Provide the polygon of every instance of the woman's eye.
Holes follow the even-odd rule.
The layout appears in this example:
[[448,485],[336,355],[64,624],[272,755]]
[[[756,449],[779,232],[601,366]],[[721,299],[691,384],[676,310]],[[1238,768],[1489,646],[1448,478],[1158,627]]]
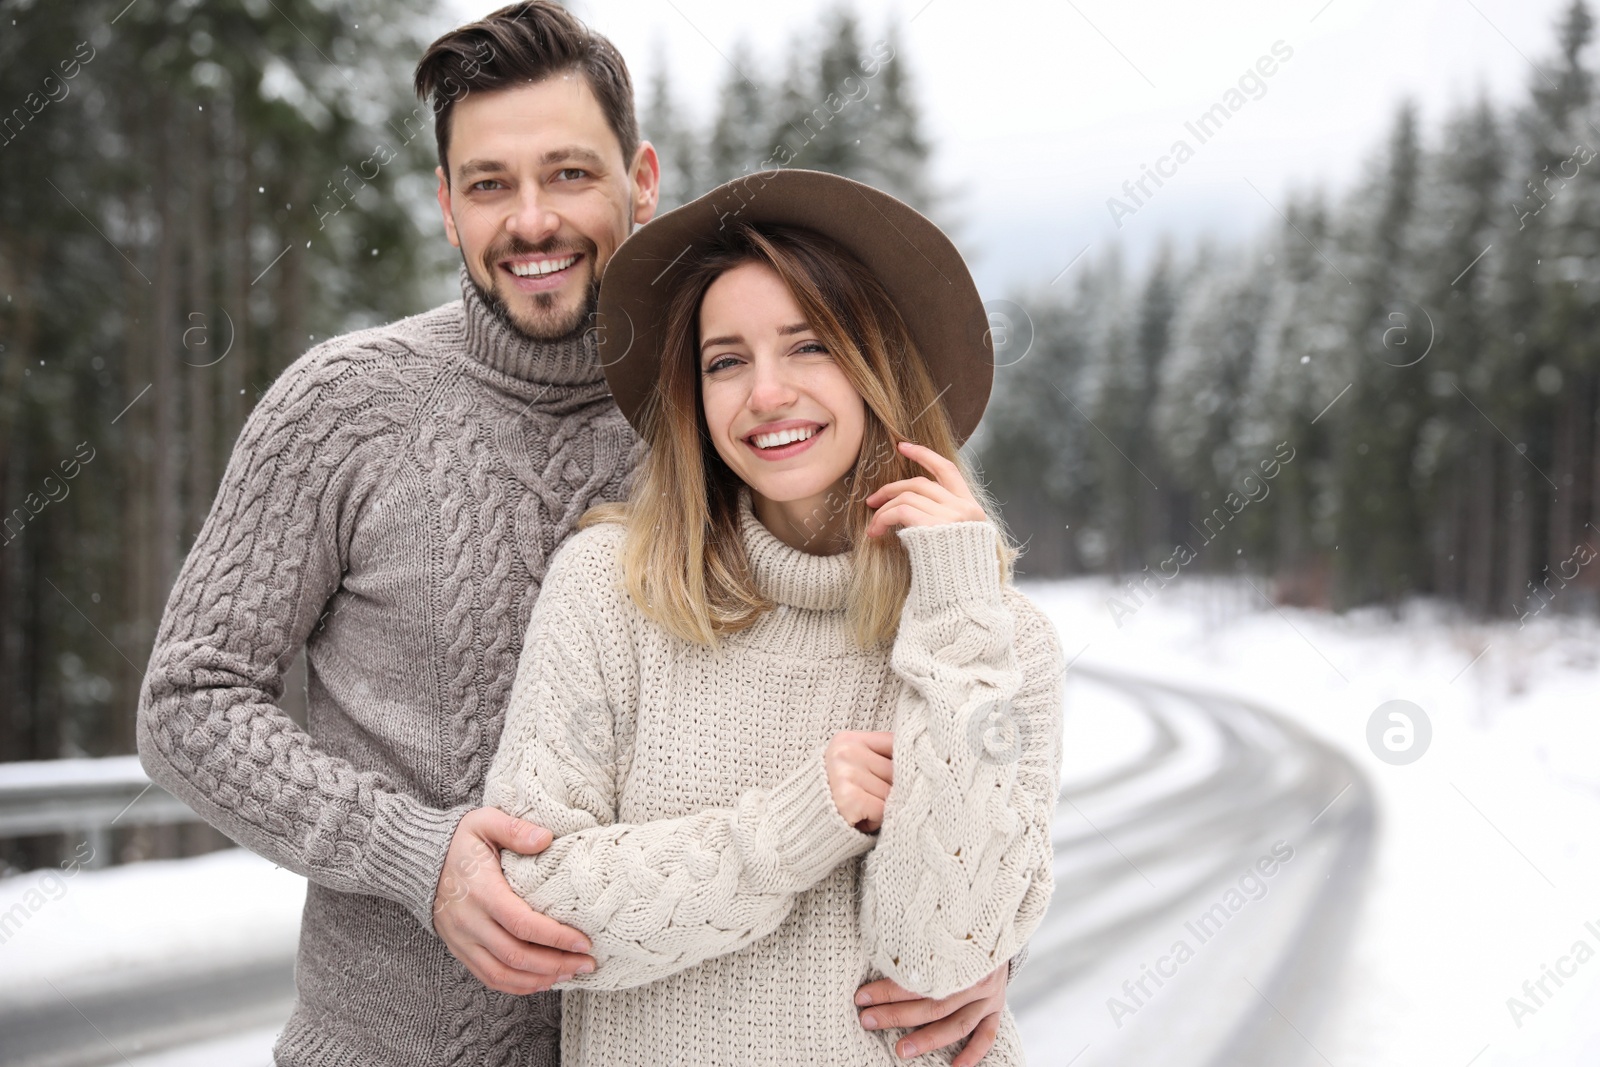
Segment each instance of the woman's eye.
[[809,341],[804,343],[795,350],[798,352],[803,352],[827,354],[827,350],[819,341]]
[[705,373],[710,374],[729,366],[735,365],[738,361],[734,358],[730,356],[725,356],[712,361],[706,368]]

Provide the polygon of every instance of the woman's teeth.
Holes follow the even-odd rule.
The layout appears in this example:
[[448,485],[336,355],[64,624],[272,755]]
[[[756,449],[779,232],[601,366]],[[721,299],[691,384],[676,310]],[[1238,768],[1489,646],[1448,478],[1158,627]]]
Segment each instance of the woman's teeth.
[[808,439],[814,435],[821,427],[806,427],[789,429],[771,433],[754,435],[751,440],[759,448],[767,449],[777,447],[797,441]]
[[573,264],[578,257],[571,255],[561,259],[511,264],[509,269],[519,277],[527,277],[540,276],[565,269]]

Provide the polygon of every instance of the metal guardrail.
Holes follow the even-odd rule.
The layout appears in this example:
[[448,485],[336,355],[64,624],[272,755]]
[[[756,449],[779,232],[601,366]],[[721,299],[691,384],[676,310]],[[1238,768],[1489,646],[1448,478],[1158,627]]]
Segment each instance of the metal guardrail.
[[199,821],[199,817],[181,801],[153,783],[142,768],[136,755],[114,757],[10,762],[0,764],[0,838],[53,833],[99,833],[117,826],[181,823]]
[[[193,970],[193,960],[153,958],[121,962],[128,977],[114,984],[91,981],[82,989],[69,985],[39,1002],[5,997],[10,990],[0,989],[0,1063],[22,1067],[100,1067],[127,1062],[123,1051],[157,1052],[259,1027],[281,1025],[294,1003],[293,940],[209,969]],[[135,755],[113,757],[0,763],[0,838],[56,833],[78,835],[94,846],[83,866],[100,868],[111,863],[110,832],[126,826],[200,822],[200,816],[148,778]]]

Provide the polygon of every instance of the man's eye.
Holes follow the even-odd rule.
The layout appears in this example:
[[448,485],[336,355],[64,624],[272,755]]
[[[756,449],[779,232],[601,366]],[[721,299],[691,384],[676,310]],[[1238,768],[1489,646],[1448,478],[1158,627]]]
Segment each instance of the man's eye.
[[473,184],[472,189],[486,191],[482,187],[489,185],[500,185],[500,181],[493,179],[485,179]]
[[557,173],[558,178],[565,180],[577,180],[588,176],[588,172],[580,168],[564,168]]

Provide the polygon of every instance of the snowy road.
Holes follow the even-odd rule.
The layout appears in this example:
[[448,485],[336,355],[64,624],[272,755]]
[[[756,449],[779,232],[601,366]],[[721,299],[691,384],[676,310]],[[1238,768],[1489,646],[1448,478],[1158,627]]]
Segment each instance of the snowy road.
[[[1315,991],[1332,979],[1365,875],[1374,819],[1370,789],[1350,762],[1288,721],[1237,699],[1079,666],[1069,674],[1063,793],[1056,824],[1056,896],[1010,996],[1033,1063],[1055,1067],[1157,1061],[1169,1067],[1290,1067],[1313,1060]],[[292,934],[282,897],[291,877],[252,857],[215,858],[209,874],[180,867],[209,859],[137,866],[77,876],[92,879],[140,879],[145,917],[164,907],[189,938],[204,942],[208,929],[256,925],[269,933],[225,975],[175,971],[162,977],[141,965],[96,979],[81,972],[99,949],[87,947],[76,971],[67,952],[48,988],[49,964],[25,991],[0,952],[0,1060],[24,1066],[112,1063],[167,1044],[173,1051],[130,1060],[140,1067],[171,1067],[216,1058],[196,1042],[220,1032],[236,1034],[223,1057],[232,1065],[270,1064],[271,1025],[287,1014]],[[79,882],[71,889],[80,919],[110,904],[97,883]],[[67,928],[74,918],[63,906],[24,933],[42,950],[52,920]],[[194,915],[195,902],[236,896],[240,914]],[[259,883],[268,874],[279,880],[267,900]],[[259,914],[268,903],[281,915],[263,926]],[[151,962],[198,955],[169,949]],[[166,888],[148,883],[160,867]]]
[[1033,1063],[1080,1066],[1158,1062],[1170,1067],[1285,1067],[1322,1060],[1313,1045],[1319,993],[1334,978],[1364,887],[1375,821],[1371,789],[1350,761],[1297,726],[1248,702],[1079,666],[1068,676],[1066,742],[1080,765],[1067,767],[1056,825],[1056,895],[1010,998]]

